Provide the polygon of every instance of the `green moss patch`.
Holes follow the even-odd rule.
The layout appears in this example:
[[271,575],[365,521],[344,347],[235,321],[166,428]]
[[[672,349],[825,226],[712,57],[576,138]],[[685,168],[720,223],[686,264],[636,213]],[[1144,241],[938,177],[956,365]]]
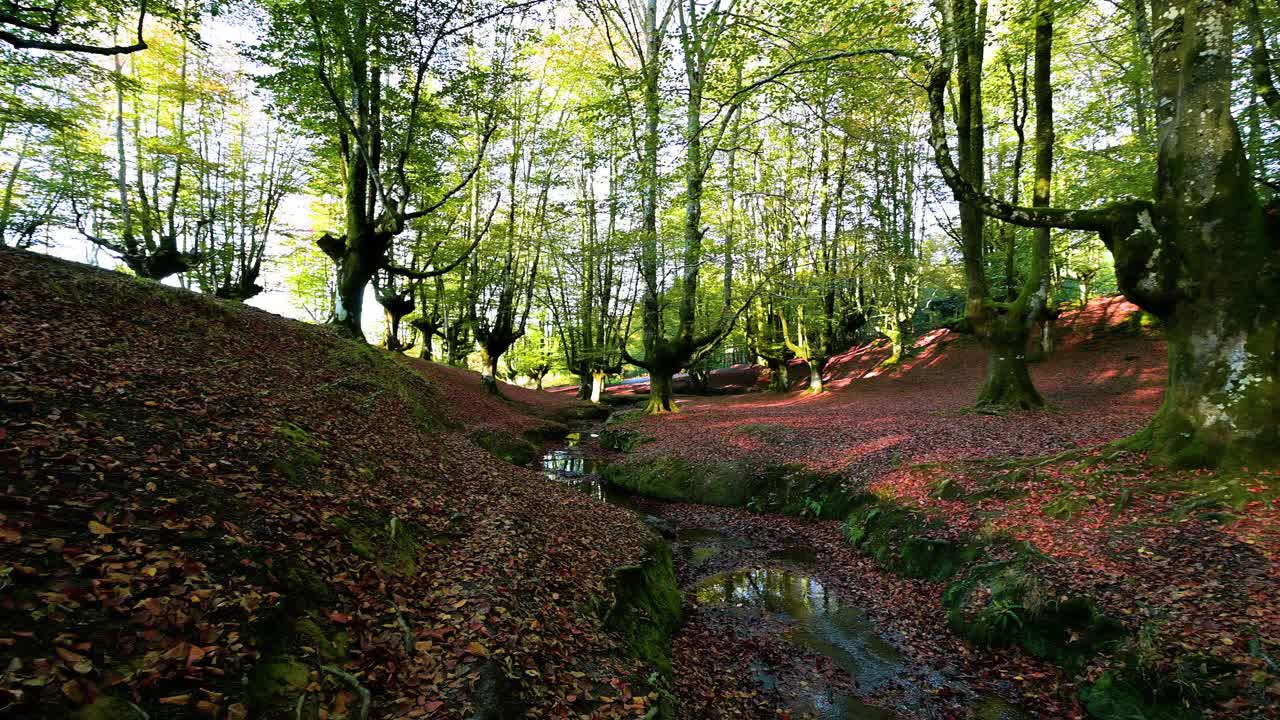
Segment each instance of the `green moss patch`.
[[438,389],[420,373],[406,365],[410,360],[401,354],[391,352],[371,346],[365,343],[340,339],[331,347],[330,355],[334,365],[341,370],[334,380],[317,388],[322,391],[343,391],[352,393],[361,399],[351,408],[366,415],[374,414],[382,402],[397,405],[406,411],[415,429],[421,431],[434,431],[458,425],[445,415],[443,409],[449,405],[440,397]]
[[636,430],[620,427],[607,427],[600,433],[599,442],[600,446],[607,449],[612,449],[624,452],[630,452],[641,445],[655,441],[653,437]]
[[1125,636],[1124,629],[1118,622],[1102,614],[1091,600],[1082,596],[1063,593],[1045,581],[1037,570],[1034,553],[1022,548],[1013,558],[973,566],[947,586],[943,598],[951,628],[971,643],[980,646],[1020,645],[1034,656],[1052,661],[1070,669],[1080,668],[1085,660],[1102,650],[1111,647]]
[[325,443],[314,438],[310,432],[298,425],[291,422],[285,422],[275,428],[281,447],[271,464],[272,469],[289,483],[295,485],[312,484],[323,461],[321,450]]
[[526,466],[533,462],[538,456],[538,448],[532,443],[524,439],[498,432],[488,431],[480,431],[472,435],[473,441],[482,448],[501,460],[515,465]]
[[670,637],[679,627],[682,620],[682,599],[674,573],[672,557],[669,547],[665,543],[655,539],[649,545],[644,559],[640,564],[617,569],[607,582],[614,597],[613,605],[606,614],[604,624],[621,635],[633,653],[655,667],[665,676],[671,673]]
[[77,720],[144,720],[148,717],[133,704],[121,698],[110,696],[103,696],[79,709],[73,716]]
[[355,554],[375,563],[385,571],[405,576],[411,576],[417,573],[421,545],[411,528],[397,517],[369,509],[358,509],[349,516],[332,518],[330,522],[340,529]]
[[603,474],[608,482],[626,491],[658,498],[713,505],[745,507],[758,512],[773,512],[787,515],[828,519],[842,518],[861,501],[861,493],[849,488],[844,478],[838,474],[813,472],[799,465],[773,465],[753,473],[736,464],[693,463],[675,456],[635,459],[605,467]]
[[268,659],[257,664],[248,675],[246,683],[246,694],[250,709],[256,717],[271,716],[282,711],[291,711],[296,705],[309,683],[311,672],[308,666],[295,658],[285,656]]
[[885,569],[909,577],[933,580],[942,580],[953,576],[966,564],[977,558],[982,550],[977,544],[956,542],[940,537],[943,524],[920,513],[902,508],[890,502],[864,494],[856,503],[857,507],[848,514],[845,521],[845,533],[850,544],[867,554]]
[[743,472],[735,465],[696,465],[676,457],[662,457],[635,460],[606,466],[602,473],[607,482],[629,492],[669,500],[680,500],[720,506],[745,506],[750,496]]

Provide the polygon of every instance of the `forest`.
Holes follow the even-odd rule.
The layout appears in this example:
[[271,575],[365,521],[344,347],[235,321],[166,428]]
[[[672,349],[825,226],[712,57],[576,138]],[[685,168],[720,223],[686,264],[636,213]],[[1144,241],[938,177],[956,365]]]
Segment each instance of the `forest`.
[[1102,720],[1280,719],[1280,67],[1280,4],[1255,0],[0,0],[0,718],[313,718],[1095,718]]

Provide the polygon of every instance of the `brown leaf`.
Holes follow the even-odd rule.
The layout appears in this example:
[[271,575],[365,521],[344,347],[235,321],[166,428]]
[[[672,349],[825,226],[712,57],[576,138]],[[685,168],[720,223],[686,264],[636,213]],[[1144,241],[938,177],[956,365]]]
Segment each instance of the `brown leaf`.
[[159,700],[159,704],[170,705],[186,705],[190,700],[190,694],[181,694],[183,695],[178,695],[161,698]]
[[84,703],[86,699],[86,695],[83,686],[76,680],[70,680],[62,684],[61,689],[64,695],[75,704],[79,705]]
[[88,528],[91,533],[98,535],[108,535],[114,532],[110,527],[94,520],[90,520],[88,524]]
[[73,664],[83,662],[88,659],[83,655],[62,647],[55,647],[55,654],[61,659],[69,664]]

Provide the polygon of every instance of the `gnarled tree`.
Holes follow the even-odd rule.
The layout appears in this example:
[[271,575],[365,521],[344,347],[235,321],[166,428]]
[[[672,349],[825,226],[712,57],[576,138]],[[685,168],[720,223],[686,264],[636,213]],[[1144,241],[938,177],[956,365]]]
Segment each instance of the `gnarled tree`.
[[1274,465],[1280,458],[1280,247],[1280,219],[1274,209],[1264,210],[1232,111],[1231,86],[1236,3],[1223,1],[1161,0],[1154,2],[1153,88],[1158,140],[1157,177],[1152,200],[1128,199],[1093,209],[1070,210],[1047,207],[1017,207],[980,192],[953,165],[946,135],[946,87],[954,61],[950,0],[940,0],[942,54],[929,77],[932,141],[938,166],[959,201],[990,216],[1029,227],[1054,227],[1098,232],[1114,256],[1118,283],[1126,297],[1161,320],[1169,346],[1169,378],[1164,402],[1145,430],[1133,439],[1133,446],[1150,448],[1156,455],[1179,465]]

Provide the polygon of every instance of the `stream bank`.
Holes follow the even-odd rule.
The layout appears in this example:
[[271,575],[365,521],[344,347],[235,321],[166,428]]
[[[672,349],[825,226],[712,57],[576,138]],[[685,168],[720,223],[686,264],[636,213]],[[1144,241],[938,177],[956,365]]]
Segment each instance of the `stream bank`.
[[[1070,695],[1026,687],[1021,662],[1004,663],[1004,669],[972,663],[969,650],[956,640],[940,646],[933,640],[946,628],[923,628],[891,607],[895,593],[884,593],[883,581],[902,582],[883,573],[843,545],[839,532],[813,533],[819,526],[784,517],[756,515],[739,509],[662,501],[626,494],[600,475],[612,456],[599,446],[600,425],[571,432],[564,446],[550,451],[541,460],[545,475],[598,499],[636,511],[669,542],[684,607],[684,623],[671,639],[671,686],[680,718],[777,717],[874,720],[968,718],[1016,720],[1026,717],[1006,696],[1053,707],[1072,707]],[[1032,670],[1040,676],[1061,687],[1061,679],[1049,670]]]

